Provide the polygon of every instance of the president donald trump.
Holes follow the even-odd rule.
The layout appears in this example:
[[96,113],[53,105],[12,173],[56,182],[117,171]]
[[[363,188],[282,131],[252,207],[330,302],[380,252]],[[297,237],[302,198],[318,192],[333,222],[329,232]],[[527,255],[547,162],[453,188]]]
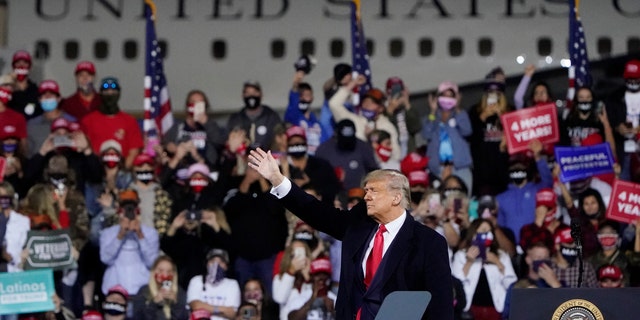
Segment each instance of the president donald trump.
[[271,193],[282,201],[285,207],[313,227],[343,241],[340,286],[336,303],[336,319],[374,319],[385,297],[395,291],[430,291],[432,299],[424,314],[423,319],[444,320],[453,318],[453,291],[446,243],[444,238],[433,230],[418,223],[406,212],[410,202],[408,179],[396,170],[377,170],[368,174],[363,181],[365,200],[348,211],[339,210],[320,202],[297,187],[281,174],[277,162],[269,152],[258,149],[250,152],[249,166],[257,171],[273,185]]

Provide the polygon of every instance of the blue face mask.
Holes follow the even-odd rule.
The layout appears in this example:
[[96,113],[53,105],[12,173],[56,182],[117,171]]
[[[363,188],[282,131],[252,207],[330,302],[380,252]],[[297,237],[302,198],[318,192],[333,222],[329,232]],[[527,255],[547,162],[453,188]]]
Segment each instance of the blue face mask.
[[372,121],[377,116],[377,112],[375,111],[363,109],[361,111],[361,115],[368,119],[368,120]]
[[10,144],[5,143],[4,145],[3,143],[3,151],[5,154],[8,153],[13,153],[15,152],[17,148],[17,144],[15,143],[8,143]]
[[57,99],[53,98],[49,98],[51,99],[44,99],[40,101],[40,104],[42,108],[45,112],[49,112],[54,110],[57,108],[58,104],[58,103]]

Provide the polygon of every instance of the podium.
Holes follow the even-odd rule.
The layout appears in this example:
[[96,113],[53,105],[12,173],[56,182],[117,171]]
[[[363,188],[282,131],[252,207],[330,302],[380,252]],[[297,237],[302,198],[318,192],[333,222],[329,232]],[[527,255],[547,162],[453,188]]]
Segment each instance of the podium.
[[526,320],[541,320],[551,319],[555,320],[578,319],[614,320],[619,319],[637,319],[637,305],[640,294],[640,288],[559,288],[557,289],[513,289],[511,299],[509,319]]
[[389,294],[384,300],[376,316],[375,320],[417,320],[421,319],[431,299],[431,294],[427,291],[396,291]]

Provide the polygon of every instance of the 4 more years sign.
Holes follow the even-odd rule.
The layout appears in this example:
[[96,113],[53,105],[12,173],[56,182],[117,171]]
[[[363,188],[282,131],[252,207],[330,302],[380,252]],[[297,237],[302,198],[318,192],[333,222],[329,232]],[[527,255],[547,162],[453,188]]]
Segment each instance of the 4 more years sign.
[[640,185],[625,181],[617,180],[614,183],[609,205],[607,209],[606,218],[626,223],[630,223],[636,220],[640,219]]
[[529,145],[532,141],[537,140],[544,144],[551,144],[559,141],[559,132],[556,105],[553,103],[548,104],[533,108],[528,108],[508,113],[501,115],[501,120],[505,133],[509,154],[515,153],[528,150]]

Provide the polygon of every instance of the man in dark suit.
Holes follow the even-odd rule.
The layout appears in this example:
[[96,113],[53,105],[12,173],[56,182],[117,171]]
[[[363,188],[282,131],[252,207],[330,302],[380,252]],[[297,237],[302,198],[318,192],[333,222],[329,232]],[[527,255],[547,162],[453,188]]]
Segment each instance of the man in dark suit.
[[313,227],[343,241],[340,287],[336,304],[336,319],[374,319],[385,297],[395,291],[430,291],[432,299],[423,317],[427,319],[453,319],[453,293],[446,242],[444,238],[434,231],[416,222],[406,211],[409,206],[409,183],[405,176],[394,170],[377,170],[370,173],[364,179],[365,200],[348,211],[341,211],[323,203],[299,189],[280,173],[277,162],[270,153],[259,149],[250,152],[249,165],[273,184],[272,193],[282,201],[285,207]]

